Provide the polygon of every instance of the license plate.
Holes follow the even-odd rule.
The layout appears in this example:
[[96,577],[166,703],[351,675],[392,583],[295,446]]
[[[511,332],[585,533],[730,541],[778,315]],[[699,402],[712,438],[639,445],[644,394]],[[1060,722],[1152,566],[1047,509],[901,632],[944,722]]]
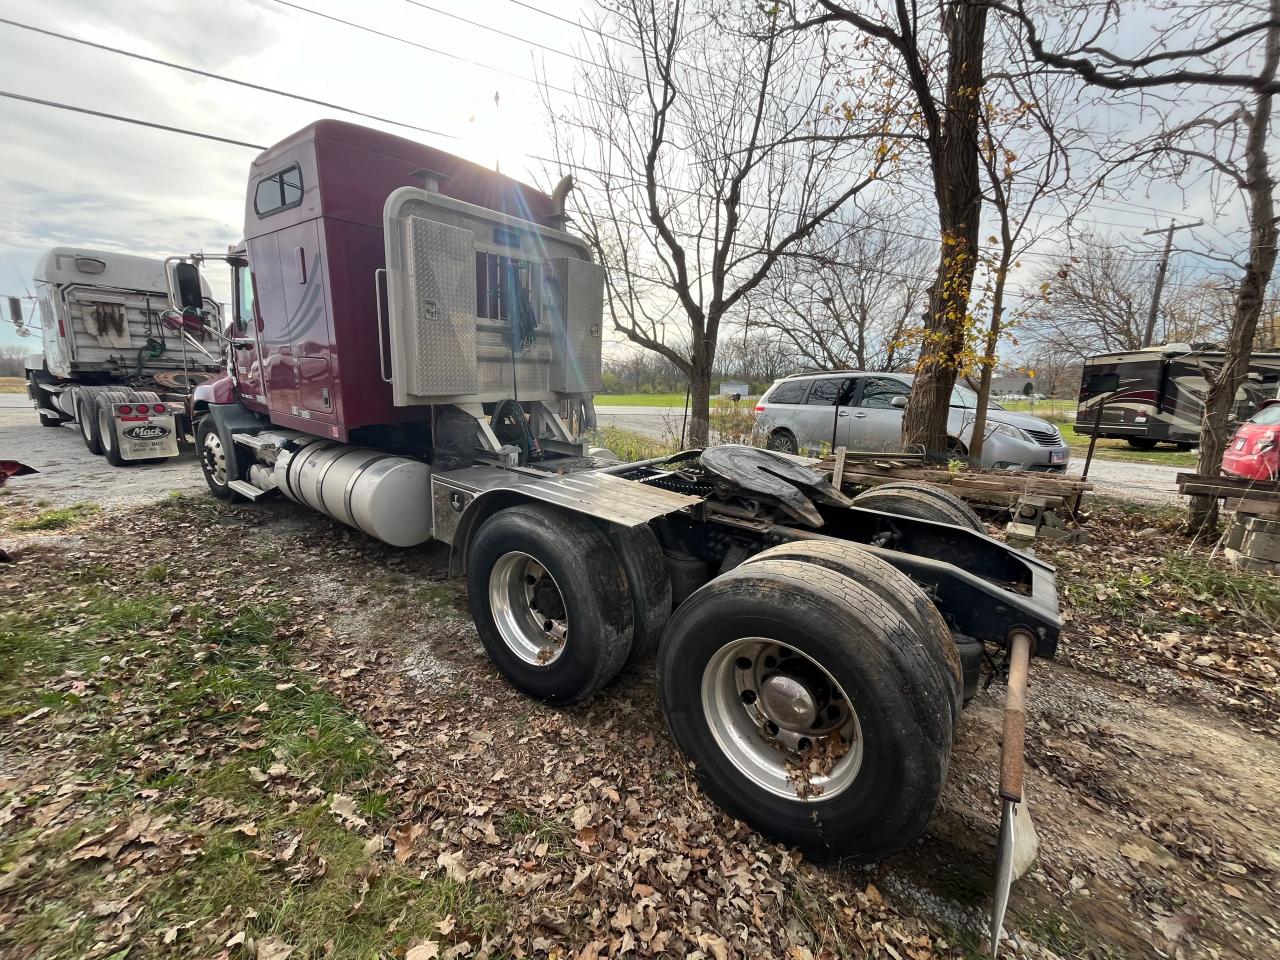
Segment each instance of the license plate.
[[144,459],[176,456],[178,452],[175,419],[172,414],[139,418],[117,418],[117,435],[119,439],[121,457],[126,460]]
[[1062,464],[1066,462],[1067,452],[1066,450],[1050,450],[1050,464]]

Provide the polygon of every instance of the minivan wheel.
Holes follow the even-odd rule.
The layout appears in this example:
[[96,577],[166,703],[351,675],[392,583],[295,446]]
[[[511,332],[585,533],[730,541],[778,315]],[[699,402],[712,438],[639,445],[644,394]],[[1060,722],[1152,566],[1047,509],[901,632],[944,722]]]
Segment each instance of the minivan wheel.
[[772,432],[769,437],[766,446],[770,450],[790,454],[797,454],[799,450],[797,438],[787,429],[779,429]]

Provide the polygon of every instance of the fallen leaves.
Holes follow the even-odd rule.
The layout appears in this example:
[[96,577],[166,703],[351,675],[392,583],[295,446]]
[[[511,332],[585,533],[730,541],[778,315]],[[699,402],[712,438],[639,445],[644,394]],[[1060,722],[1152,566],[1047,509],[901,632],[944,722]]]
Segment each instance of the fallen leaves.
[[329,807],[330,812],[336,815],[340,821],[349,827],[363,828],[368,825],[367,820],[360,816],[359,810],[356,802],[352,797],[341,794],[333,794]]

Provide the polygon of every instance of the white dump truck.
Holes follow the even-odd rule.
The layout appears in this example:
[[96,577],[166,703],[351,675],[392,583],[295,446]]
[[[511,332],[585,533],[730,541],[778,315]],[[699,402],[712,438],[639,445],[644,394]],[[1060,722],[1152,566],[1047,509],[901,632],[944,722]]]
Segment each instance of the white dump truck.
[[[27,390],[42,424],[52,428],[75,422],[88,449],[116,466],[176,456],[179,441],[191,432],[185,402],[192,388],[215,377],[224,362],[216,339],[207,332],[222,315],[203,278],[187,264],[167,266],[164,260],[112,252],[57,246],[41,258],[34,276],[43,335],[43,353],[30,356],[26,363]],[[179,310],[170,306],[170,289],[176,291]]]

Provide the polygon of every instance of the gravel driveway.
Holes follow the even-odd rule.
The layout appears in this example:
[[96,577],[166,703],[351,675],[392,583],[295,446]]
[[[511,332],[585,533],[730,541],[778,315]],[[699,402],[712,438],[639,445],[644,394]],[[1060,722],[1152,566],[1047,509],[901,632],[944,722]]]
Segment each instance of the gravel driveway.
[[113,469],[102,457],[89,455],[75,425],[55,429],[42,427],[25,394],[0,393],[0,458],[16,460],[35,468],[40,473],[12,479],[5,486],[5,500],[12,503],[46,501],[48,506],[61,507],[80,502],[92,502],[104,506],[120,506],[152,502],[174,491],[193,492],[206,489],[193,451],[185,446],[180,456],[163,463]]

